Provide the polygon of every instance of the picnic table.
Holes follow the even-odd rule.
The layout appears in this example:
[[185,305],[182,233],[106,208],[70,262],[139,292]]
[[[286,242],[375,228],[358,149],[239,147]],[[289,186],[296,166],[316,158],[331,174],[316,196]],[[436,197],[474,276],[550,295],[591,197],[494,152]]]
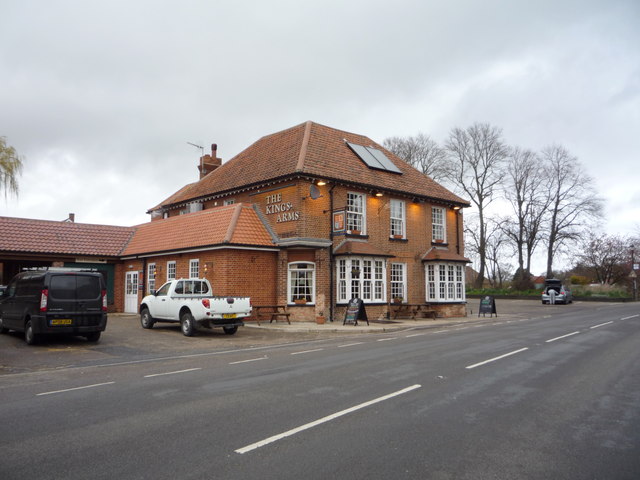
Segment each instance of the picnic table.
[[426,303],[417,304],[403,303],[390,303],[390,309],[393,319],[402,318],[410,318],[416,320],[419,315],[422,318],[430,317],[436,320],[437,313],[430,304]]
[[284,318],[290,325],[290,313],[287,312],[287,305],[260,305],[253,307],[256,314],[256,319],[259,326],[260,324],[260,320],[264,320],[269,319],[269,323],[271,323],[275,320],[277,323],[278,318]]

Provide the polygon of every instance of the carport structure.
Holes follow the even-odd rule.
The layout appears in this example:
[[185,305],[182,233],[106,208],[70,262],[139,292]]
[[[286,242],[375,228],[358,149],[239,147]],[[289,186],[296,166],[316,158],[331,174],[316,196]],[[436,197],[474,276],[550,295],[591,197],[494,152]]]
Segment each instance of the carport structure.
[[114,290],[115,264],[119,262],[119,255],[128,243],[135,231],[135,227],[127,227],[76,223],[69,221],[54,221],[7,217],[0,217],[0,284],[7,284],[13,276],[26,268],[47,267],[56,266],[60,267],[93,268],[99,271],[104,275],[107,286],[108,301],[111,309],[114,302]]

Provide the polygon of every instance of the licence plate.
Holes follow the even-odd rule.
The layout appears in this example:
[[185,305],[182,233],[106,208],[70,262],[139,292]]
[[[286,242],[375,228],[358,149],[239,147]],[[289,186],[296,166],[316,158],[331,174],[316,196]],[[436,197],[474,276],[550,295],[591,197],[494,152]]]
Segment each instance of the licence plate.
[[226,314],[223,314],[222,317],[225,318],[236,318],[237,316],[237,314],[235,313],[230,313]]
[[72,319],[63,319],[59,318],[57,319],[53,319],[50,321],[51,326],[68,325],[72,325]]

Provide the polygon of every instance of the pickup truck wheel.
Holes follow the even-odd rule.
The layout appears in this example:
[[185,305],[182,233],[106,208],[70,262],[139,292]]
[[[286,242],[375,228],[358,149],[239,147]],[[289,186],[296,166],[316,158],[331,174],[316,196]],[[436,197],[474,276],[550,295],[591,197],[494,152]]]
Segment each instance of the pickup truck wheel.
[[145,309],[142,310],[140,318],[142,328],[147,329],[151,329],[153,326],[155,322],[153,318],[150,314],[149,310],[145,308]]
[[39,338],[34,332],[33,329],[31,321],[29,319],[25,325],[25,332],[24,330],[25,341],[28,345],[32,345],[36,344]]
[[190,337],[194,335],[196,330],[195,327],[195,322],[193,316],[188,311],[181,316],[181,322],[180,320],[181,325],[182,333],[186,336]]
[[237,326],[234,326],[230,327],[223,327],[224,333],[228,335],[232,335],[236,333],[238,328]]

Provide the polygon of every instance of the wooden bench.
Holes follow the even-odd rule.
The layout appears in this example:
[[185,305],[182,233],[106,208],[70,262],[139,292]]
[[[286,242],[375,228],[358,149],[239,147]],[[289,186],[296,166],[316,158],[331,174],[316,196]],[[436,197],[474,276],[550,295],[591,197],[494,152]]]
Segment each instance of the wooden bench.
[[259,306],[253,306],[256,314],[256,320],[259,326],[261,320],[269,319],[269,323],[271,323],[275,320],[277,322],[279,318],[284,318],[290,325],[290,313],[286,312],[287,305],[261,305]]
[[432,317],[435,321],[437,314],[436,310],[432,309],[430,304],[418,304],[398,303],[390,304],[390,309],[393,319],[402,318],[409,318],[417,321],[417,316],[419,315],[423,318]]

